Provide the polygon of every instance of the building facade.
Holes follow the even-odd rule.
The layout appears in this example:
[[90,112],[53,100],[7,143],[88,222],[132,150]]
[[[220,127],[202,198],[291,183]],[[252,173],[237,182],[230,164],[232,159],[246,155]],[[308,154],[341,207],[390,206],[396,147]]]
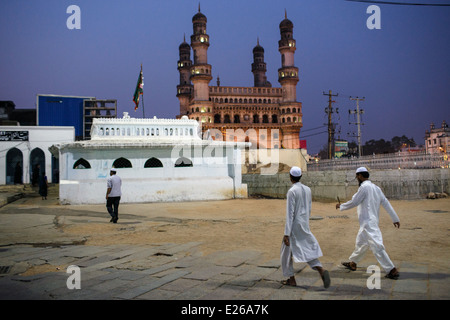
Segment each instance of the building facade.
[[442,154],[450,152],[450,130],[445,120],[443,121],[440,128],[436,128],[433,122],[430,126],[430,130],[425,131],[425,140],[426,152],[431,154],[437,153]]
[[[278,71],[278,81],[282,87],[275,88],[267,81],[266,72],[266,64],[264,60],[264,48],[258,43],[253,49],[253,61],[251,68],[254,78],[254,85],[250,87],[221,86],[219,77],[216,86],[209,85],[212,78],[212,66],[208,64],[207,53],[211,41],[206,31],[207,19],[203,13],[199,12],[192,17],[193,29],[189,45],[185,39],[179,47],[179,55],[178,68],[181,80],[177,86],[177,94],[180,104],[180,114],[178,118],[185,115],[202,123],[202,132],[208,132],[214,140],[248,141],[260,148],[278,148],[295,149],[300,148],[299,135],[302,124],[302,103],[297,101],[296,86],[299,80],[298,69],[294,63],[294,54],[296,50],[296,42],[293,36],[293,23],[288,19],[286,13],[279,26],[281,39],[277,41],[282,63]],[[193,62],[191,58],[191,50],[193,54]]]
[[[50,183],[57,183],[59,180],[59,163],[49,150],[54,143],[65,142],[73,142],[75,139],[75,131],[74,127],[38,126],[0,126],[0,146],[1,144],[0,157],[2,160],[0,163],[0,184],[37,184],[33,179],[45,173]],[[39,169],[36,168],[39,164]]]
[[198,122],[185,116],[180,119],[142,119],[130,118],[126,112],[123,118],[94,118],[91,129],[91,140],[54,144],[50,150],[59,159],[60,171],[59,197],[61,204],[99,204],[105,202],[106,182],[110,169],[115,167],[122,180],[122,192],[121,203],[131,203],[212,200],[218,200],[247,197],[247,190],[241,179],[241,149],[247,147],[246,143],[222,142],[200,139]]

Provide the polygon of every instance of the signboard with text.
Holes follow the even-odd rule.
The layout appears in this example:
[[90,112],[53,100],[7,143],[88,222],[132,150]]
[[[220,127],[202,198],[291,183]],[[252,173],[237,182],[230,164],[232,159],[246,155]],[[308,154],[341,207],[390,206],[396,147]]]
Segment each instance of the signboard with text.
[[0,131],[0,141],[28,141],[29,139],[29,132],[27,131]]

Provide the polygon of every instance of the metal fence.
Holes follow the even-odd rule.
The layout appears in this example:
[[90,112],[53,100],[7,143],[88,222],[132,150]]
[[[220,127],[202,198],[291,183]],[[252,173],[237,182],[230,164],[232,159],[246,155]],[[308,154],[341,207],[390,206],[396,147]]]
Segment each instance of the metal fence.
[[357,158],[343,158],[328,160],[311,161],[307,163],[307,170],[312,171],[345,170],[353,170],[359,167],[363,166],[369,169],[421,169],[444,168],[450,168],[449,153],[432,154],[428,154],[425,152],[412,152],[408,153],[400,153],[384,154],[369,156],[364,156]]

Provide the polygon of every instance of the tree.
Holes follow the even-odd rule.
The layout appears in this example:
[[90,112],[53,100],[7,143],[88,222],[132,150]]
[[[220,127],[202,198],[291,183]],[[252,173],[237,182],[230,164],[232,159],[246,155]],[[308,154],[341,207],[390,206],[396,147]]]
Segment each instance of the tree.
[[416,144],[413,138],[408,138],[404,135],[400,137],[397,136],[393,137],[391,141],[385,141],[384,139],[376,140],[373,139],[366,142],[363,147],[363,155],[381,154],[398,152],[404,147],[415,147]]
[[384,139],[376,140],[372,140],[374,139],[367,141],[364,145],[362,149],[362,155],[368,155],[377,154],[390,153],[394,152],[394,149],[393,149],[390,141],[385,141]]
[[392,144],[394,148],[395,153],[396,152],[400,150],[404,147],[415,147],[416,145],[416,144],[413,138],[409,139],[404,135],[401,137],[396,136],[392,138]]

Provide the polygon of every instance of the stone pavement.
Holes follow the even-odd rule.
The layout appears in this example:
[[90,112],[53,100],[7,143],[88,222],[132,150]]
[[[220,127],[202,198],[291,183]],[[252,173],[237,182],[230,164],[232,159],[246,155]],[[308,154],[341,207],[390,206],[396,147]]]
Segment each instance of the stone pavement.
[[[448,274],[443,270],[434,269],[429,266],[402,261],[399,266],[402,275],[399,280],[385,279],[381,271],[380,289],[369,289],[366,282],[371,274],[366,273],[368,266],[359,266],[357,271],[351,272],[336,264],[325,264],[326,269],[330,270],[331,285],[328,289],[324,289],[317,273],[304,264],[294,264],[296,271],[297,287],[281,286],[282,275],[279,261],[262,261],[260,253],[252,251],[216,252],[204,257],[197,249],[200,243],[189,242],[184,244],[142,245],[135,246],[122,244],[103,246],[93,246],[75,245],[51,247],[38,247],[17,245],[0,248],[0,299],[48,299],[52,300],[93,299],[198,300],[321,300],[412,299],[416,300],[443,299],[450,299]],[[73,273],[68,271],[69,264],[80,267],[80,289],[69,289],[67,285],[75,284],[75,280],[69,280]],[[24,272],[31,266],[39,267],[45,264],[47,272],[28,275]]]
[[[375,264],[374,258],[370,257],[369,262],[360,264],[357,271],[352,272],[340,266],[340,261],[323,265],[330,271],[331,286],[325,290],[317,273],[304,264],[295,264],[297,287],[282,286],[280,282],[283,278],[279,260],[265,261],[260,252],[247,250],[224,252],[217,251],[208,255],[203,255],[198,248],[202,244],[198,242],[152,244],[142,245],[114,244],[103,246],[88,246],[76,241],[60,242],[55,242],[29,244],[13,243],[0,247],[0,300],[14,299],[23,300],[72,300],[76,299],[91,300],[277,300],[419,300],[446,300],[450,298],[450,288],[449,269],[442,270],[433,266],[409,261],[400,261],[398,265],[401,275],[398,281],[386,279],[382,270],[379,289],[369,289],[367,285],[368,278],[373,274],[366,272],[371,263]],[[70,265],[79,267],[79,283],[81,288],[68,289],[78,282],[73,278],[77,273],[67,272]],[[3,232],[13,227],[6,220],[2,228]]]

